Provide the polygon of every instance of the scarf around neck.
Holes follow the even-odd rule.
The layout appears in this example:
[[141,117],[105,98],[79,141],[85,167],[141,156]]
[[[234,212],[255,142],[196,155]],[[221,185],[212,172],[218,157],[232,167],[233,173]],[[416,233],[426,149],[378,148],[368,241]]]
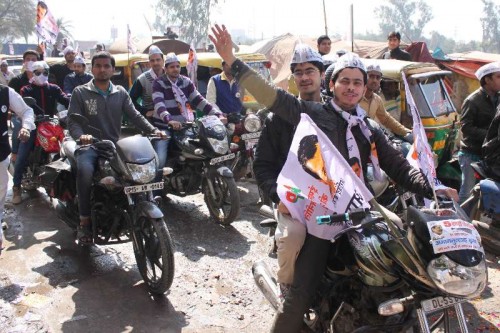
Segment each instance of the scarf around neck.
[[181,110],[181,114],[186,120],[190,122],[194,120],[194,116],[192,112],[187,108],[188,99],[186,97],[184,93],[179,86],[176,85],[177,80],[174,82],[168,78],[171,84],[174,95],[174,97],[177,102],[178,103]]

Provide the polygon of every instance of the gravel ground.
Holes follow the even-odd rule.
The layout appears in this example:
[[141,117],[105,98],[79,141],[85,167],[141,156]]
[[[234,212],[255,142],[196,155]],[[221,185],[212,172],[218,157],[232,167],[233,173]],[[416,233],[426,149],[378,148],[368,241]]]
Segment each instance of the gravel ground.
[[[266,332],[272,323],[273,311],[255,285],[251,273],[251,266],[256,260],[265,259],[273,269],[277,263],[267,255],[270,246],[266,232],[258,224],[262,218],[258,213],[256,187],[250,182],[239,183],[242,206],[241,216],[232,226],[223,227],[211,222],[201,194],[185,198],[173,197],[162,205],[168,226],[175,244],[175,279],[170,291],[164,297],[150,298],[136,268],[131,244],[93,247],[88,253],[73,244],[71,231],[56,218],[47,197],[41,193],[33,194],[18,207],[8,206],[9,228],[6,233],[5,250],[0,258],[0,332],[215,332]],[[489,285],[482,298],[465,307],[465,313],[470,322],[470,332],[500,332],[500,298],[495,296],[500,292],[499,259],[488,255]]]

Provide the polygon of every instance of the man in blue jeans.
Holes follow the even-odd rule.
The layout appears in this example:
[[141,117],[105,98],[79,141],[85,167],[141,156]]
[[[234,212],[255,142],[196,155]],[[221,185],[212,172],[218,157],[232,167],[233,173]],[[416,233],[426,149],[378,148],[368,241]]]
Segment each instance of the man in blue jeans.
[[100,52],[93,55],[91,65],[94,79],[86,84],[76,87],[72,95],[68,113],[68,125],[70,134],[74,140],[79,139],[81,145],[75,153],[77,164],[77,186],[80,223],[77,235],[77,241],[81,244],[88,244],[92,242],[91,219],[91,203],[90,199],[91,193],[92,179],[98,159],[98,153],[91,146],[93,140],[92,135],[85,132],[81,124],[71,118],[71,114],[80,114],[89,120],[88,125],[100,130],[102,140],[109,140],[115,143],[119,138],[121,130],[121,122],[124,114],[142,131],[162,137],[165,136],[159,130],[151,125],[135,108],[126,90],[121,86],[112,84],[110,80],[115,70],[115,59],[107,52]]
[[462,203],[467,199],[472,189],[476,183],[471,163],[479,161],[482,157],[481,151],[482,145],[489,127],[492,122],[499,101],[500,81],[500,62],[494,62],[480,67],[475,73],[480,82],[481,87],[467,97],[463,103],[460,122],[462,138],[460,144],[460,150],[458,156],[462,174],[462,182],[459,194],[459,202]]

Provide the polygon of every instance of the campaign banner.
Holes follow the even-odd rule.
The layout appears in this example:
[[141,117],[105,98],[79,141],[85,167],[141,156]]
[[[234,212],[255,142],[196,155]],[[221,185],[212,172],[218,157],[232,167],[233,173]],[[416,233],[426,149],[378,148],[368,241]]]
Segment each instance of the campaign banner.
[[481,245],[481,237],[473,225],[469,222],[458,219],[450,219],[450,220],[428,221],[427,226],[429,231],[434,252],[435,254],[446,252],[460,250],[475,250],[483,252],[484,251]]
[[297,127],[286,162],[277,180],[277,191],[280,199],[290,212],[292,217],[306,225],[308,233],[323,239],[332,239],[337,233],[346,228],[347,224],[343,222],[335,223],[331,225],[318,225],[316,221],[317,216],[346,213],[358,208],[370,208],[369,200],[374,197],[364,183],[353,170],[361,166],[357,165],[351,166],[335,147],[325,134],[320,130],[307,114],[302,113],[300,122]]
[[37,8],[37,20],[35,29],[38,36],[44,41],[51,44],[55,44],[59,33],[59,28],[56,21],[54,17],[48,8],[47,4],[43,1],[38,1]]

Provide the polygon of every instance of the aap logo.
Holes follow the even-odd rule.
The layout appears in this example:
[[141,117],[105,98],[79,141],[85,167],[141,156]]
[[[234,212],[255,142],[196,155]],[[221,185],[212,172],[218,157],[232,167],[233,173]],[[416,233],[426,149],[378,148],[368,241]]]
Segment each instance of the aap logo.
[[286,187],[288,190],[286,193],[286,199],[288,202],[295,203],[300,199],[304,199],[305,197],[300,194],[301,192],[301,190],[297,188],[292,187],[285,185],[285,189]]

